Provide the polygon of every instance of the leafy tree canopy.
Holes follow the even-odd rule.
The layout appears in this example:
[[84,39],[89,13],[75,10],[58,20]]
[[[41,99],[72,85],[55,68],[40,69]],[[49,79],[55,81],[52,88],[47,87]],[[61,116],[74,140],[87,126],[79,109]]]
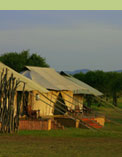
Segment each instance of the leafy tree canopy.
[[23,71],[23,70],[26,65],[35,66],[44,67],[48,67],[50,66],[46,63],[46,59],[35,53],[31,54],[30,55],[29,50],[25,50],[19,53],[15,52],[12,52],[6,53],[0,56],[0,61],[7,65],[16,71],[19,72]]

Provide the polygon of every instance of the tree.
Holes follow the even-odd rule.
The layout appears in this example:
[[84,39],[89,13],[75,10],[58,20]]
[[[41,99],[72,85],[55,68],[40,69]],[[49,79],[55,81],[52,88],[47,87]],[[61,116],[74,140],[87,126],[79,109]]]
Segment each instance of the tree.
[[106,79],[106,73],[105,73],[102,71],[90,71],[85,74],[82,73],[76,74],[73,76],[80,80],[86,83],[99,90],[100,90],[100,91],[105,93],[106,89],[105,86],[107,79],[106,81],[107,77]]
[[32,54],[31,57],[30,55],[27,61],[26,65],[36,66],[43,67],[48,67],[50,66],[46,63],[45,58],[43,58],[36,54]]
[[113,105],[117,106],[118,105],[117,100],[119,94],[122,90],[122,73],[113,72],[109,72],[108,75],[109,80],[108,84],[109,92],[112,97],[113,101]]
[[74,77],[84,82],[86,82],[86,78],[84,73],[80,72],[81,73],[74,74]]
[[0,56],[0,61],[2,62],[16,71],[19,72],[23,71],[24,67],[27,65],[37,66],[42,67],[48,67],[50,66],[46,63],[46,59],[40,56],[35,53],[31,55],[30,56],[29,50],[25,50],[19,53],[15,52],[12,52],[6,53]]

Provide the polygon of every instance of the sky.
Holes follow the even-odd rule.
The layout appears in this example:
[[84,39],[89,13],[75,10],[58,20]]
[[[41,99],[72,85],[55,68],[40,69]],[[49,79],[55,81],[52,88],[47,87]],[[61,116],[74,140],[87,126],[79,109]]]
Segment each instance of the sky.
[[0,10],[0,55],[9,52],[19,52],[29,49],[31,53],[36,53],[45,58],[47,63],[53,68],[59,71],[62,70],[67,70],[71,71],[79,69],[101,70],[108,71],[118,70],[122,69],[122,11],[87,11],[80,10],[74,11],[48,11],[44,10],[32,11],[4,11]]

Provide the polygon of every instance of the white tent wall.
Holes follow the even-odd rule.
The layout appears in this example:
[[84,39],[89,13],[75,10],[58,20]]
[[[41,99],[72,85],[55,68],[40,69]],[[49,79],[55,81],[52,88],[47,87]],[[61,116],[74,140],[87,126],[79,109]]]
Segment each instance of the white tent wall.
[[73,109],[74,109],[74,105],[72,104],[73,102],[73,92],[71,91],[61,91],[62,98],[63,98],[65,103],[68,108],[68,110]]
[[[54,105],[56,102],[58,98],[59,93],[61,93],[63,99],[65,103],[64,105],[66,105],[70,111],[70,109],[75,109],[75,106],[73,104],[73,92],[71,91],[64,91],[66,92],[62,91],[61,92],[57,91],[51,91],[47,93],[43,93],[43,95],[36,91],[33,91],[31,95],[33,96],[29,96],[28,101],[29,101],[31,106],[32,106],[32,110],[34,110],[39,111],[39,115],[42,116],[50,116],[54,115],[54,107],[55,109]],[[80,97],[79,99],[81,100]],[[30,98],[31,97],[33,98]]]
[[74,94],[73,97],[73,104],[78,105],[80,110],[84,109],[83,108],[83,98],[84,98],[82,94]]
[[[75,109],[75,105],[78,105],[81,110],[83,109],[83,95],[81,94],[73,94],[73,92],[71,91],[49,91],[48,93],[44,93],[42,94],[37,91],[30,91],[28,97],[28,105],[30,105],[32,110],[38,111],[37,112],[39,117],[40,116],[53,116],[54,114],[55,106],[54,106],[56,102],[58,99],[59,93],[61,93],[62,99],[63,99],[65,104],[68,108],[68,110],[73,110]],[[23,111],[23,105],[21,101],[20,112],[21,114]],[[16,103],[17,105],[17,95],[16,93],[15,102],[15,106],[17,106]],[[16,112],[16,107],[15,108],[15,114]],[[60,102],[60,99],[59,100]]]
[[[36,91],[33,91],[33,100],[34,98],[32,105],[32,110],[36,110],[39,111],[40,116],[49,116],[53,115],[54,109],[54,105],[56,102],[57,98],[59,94],[59,92],[55,91],[51,91],[47,93],[43,93],[43,95]],[[57,96],[54,96],[55,95]]]
[[47,93],[43,93],[43,95],[36,91],[33,91],[31,95],[33,95],[31,96],[33,97],[29,96],[28,100],[30,103],[32,107],[32,111],[33,110],[39,111],[39,115],[42,116],[50,116],[54,115],[54,112],[55,106],[54,106],[58,98],[59,93],[61,93],[62,97],[63,101],[64,99],[65,104],[68,108],[68,110],[73,110],[75,109],[75,105],[78,105],[81,110],[83,109],[83,95],[81,94],[73,94],[73,92],[71,91],[60,91],[62,92],[56,91],[51,91]]

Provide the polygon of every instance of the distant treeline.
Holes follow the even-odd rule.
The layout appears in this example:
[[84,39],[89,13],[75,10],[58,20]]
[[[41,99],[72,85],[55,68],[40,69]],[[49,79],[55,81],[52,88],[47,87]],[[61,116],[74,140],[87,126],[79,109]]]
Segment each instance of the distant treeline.
[[103,93],[106,98],[106,99],[112,97],[113,101],[113,103],[116,107],[117,105],[117,98],[121,96],[122,94],[122,73],[116,72],[111,72],[95,71],[90,71],[86,73],[87,74],[81,73],[75,74],[74,77],[88,84],[102,92],[103,92]]

